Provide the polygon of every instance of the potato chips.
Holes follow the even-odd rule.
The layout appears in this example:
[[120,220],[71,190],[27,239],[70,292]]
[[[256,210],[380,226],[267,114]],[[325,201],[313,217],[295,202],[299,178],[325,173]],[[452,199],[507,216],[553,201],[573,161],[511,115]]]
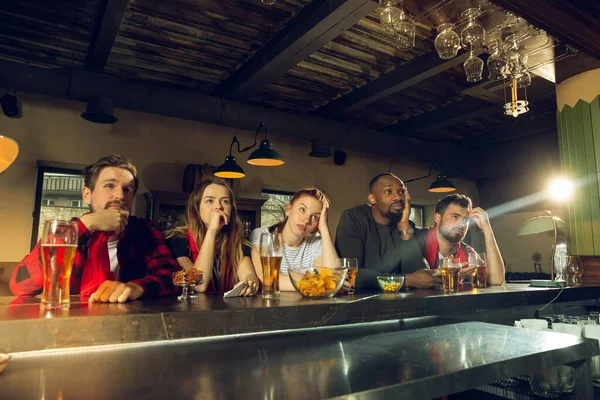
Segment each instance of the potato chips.
[[314,268],[306,271],[300,280],[296,284],[297,288],[303,296],[310,297],[321,297],[331,295],[338,291],[338,285],[343,277],[343,274],[339,274],[328,268]]

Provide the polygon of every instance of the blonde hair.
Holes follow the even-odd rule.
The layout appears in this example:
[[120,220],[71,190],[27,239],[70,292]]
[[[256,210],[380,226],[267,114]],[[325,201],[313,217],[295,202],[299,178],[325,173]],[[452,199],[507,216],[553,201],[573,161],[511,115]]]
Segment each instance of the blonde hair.
[[[231,287],[238,281],[238,268],[243,256],[242,246],[247,241],[243,238],[244,230],[243,225],[239,217],[233,191],[226,181],[216,178],[211,178],[201,182],[192,192],[188,199],[185,217],[185,226],[167,232],[166,236],[167,238],[179,235],[187,237],[189,229],[199,250],[208,229],[200,217],[200,205],[205,189],[212,184],[226,187],[231,205],[230,223],[222,227],[215,243],[215,256],[218,260],[220,267],[220,289]],[[231,268],[231,271],[225,271],[224,268]]]
[[[325,202],[329,202],[327,195],[321,190],[313,186],[301,188],[298,192],[296,192],[288,204],[293,205],[296,201],[302,197],[307,196],[313,197],[317,200],[322,204]],[[284,227],[288,220],[288,217],[286,216],[283,221],[270,227],[269,228],[269,232],[283,232]]]

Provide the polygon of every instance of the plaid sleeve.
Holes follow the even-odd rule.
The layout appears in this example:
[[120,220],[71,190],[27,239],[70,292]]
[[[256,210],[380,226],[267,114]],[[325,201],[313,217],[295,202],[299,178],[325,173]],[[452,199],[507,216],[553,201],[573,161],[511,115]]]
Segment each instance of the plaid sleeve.
[[44,275],[43,270],[43,266],[41,256],[41,241],[38,241],[32,252],[27,255],[15,268],[10,280],[10,289],[15,296],[34,296],[42,292]]
[[155,228],[151,221],[147,221],[144,248],[144,258],[147,268],[148,273],[146,277],[130,281],[141,286],[144,290],[143,298],[150,298],[175,294],[177,293],[179,288],[173,285],[172,280],[172,274],[181,268],[173,257],[168,247],[165,242],[163,235]]

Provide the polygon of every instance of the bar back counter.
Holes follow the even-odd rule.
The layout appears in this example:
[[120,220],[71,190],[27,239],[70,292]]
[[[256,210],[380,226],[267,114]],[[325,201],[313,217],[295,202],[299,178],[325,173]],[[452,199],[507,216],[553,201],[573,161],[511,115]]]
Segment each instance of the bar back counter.
[[[396,294],[359,294],[324,300],[308,300],[295,293],[282,293],[280,301],[266,301],[259,297],[224,299],[218,296],[202,295],[193,303],[182,303],[173,298],[117,304],[86,304],[74,297],[70,309],[58,312],[39,311],[39,299],[0,298],[0,352],[10,353],[13,358],[0,376],[0,395],[1,399],[80,398],[108,399],[136,397],[140,398],[277,399],[354,398],[358,399],[403,398],[423,399],[461,392],[489,383],[564,364],[574,367],[575,398],[593,398],[590,358],[600,353],[597,341],[554,332],[537,332],[511,327],[515,319],[532,318],[534,311],[554,299],[560,289],[531,288],[521,284],[506,284],[499,287],[444,294],[436,290],[419,290]],[[600,287],[564,288],[553,304],[543,310],[542,315],[575,312],[595,307],[600,296]]]

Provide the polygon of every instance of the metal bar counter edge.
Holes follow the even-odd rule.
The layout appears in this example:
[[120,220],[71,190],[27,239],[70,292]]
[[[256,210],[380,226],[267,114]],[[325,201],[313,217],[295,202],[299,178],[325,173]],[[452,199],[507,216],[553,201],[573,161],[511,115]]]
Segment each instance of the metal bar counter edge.
[[[514,319],[532,318],[534,309],[551,301],[558,293],[558,289],[532,288],[522,284],[506,284],[502,286],[445,294],[437,290],[417,290],[397,294],[365,293],[320,300],[304,299],[297,293],[283,292],[277,301],[264,300],[260,297],[223,299],[222,296],[201,294],[195,302],[181,303],[174,297],[117,304],[86,304],[73,296],[70,309],[61,311],[42,311],[39,307],[39,298],[0,297],[0,352],[10,353],[60,348],[197,338],[317,328],[377,321],[395,320],[402,325],[410,318],[429,316],[450,317],[456,319],[511,324]],[[600,295],[600,287],[565,288],[554,303],[558,305],[589,303],[595,304]]]

